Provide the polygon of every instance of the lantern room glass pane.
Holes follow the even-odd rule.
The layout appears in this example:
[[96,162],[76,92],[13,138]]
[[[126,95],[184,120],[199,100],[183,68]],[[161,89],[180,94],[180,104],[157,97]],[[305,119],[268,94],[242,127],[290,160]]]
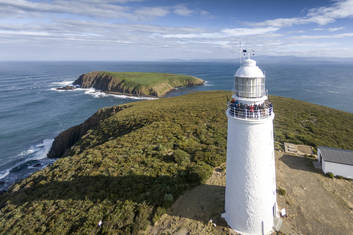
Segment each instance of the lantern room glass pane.
[[240,97],[251,98],[259,98],[265,95],[265,78],[248,78],[236,77],[235,80],[235,85],[236,95]]

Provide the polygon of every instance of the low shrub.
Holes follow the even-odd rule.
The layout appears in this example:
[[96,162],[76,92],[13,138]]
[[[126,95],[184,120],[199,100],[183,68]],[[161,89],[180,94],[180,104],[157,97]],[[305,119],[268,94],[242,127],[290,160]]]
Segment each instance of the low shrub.
[[173,155],[174,161],[178,164],[182,166],[185,166],[190,164],[190,155],[186,152],[180,149],[178,149],[174,151]]
[[280,187],[277,188],[277,193],[282,196],[285,196],[286,194],[286,190]]

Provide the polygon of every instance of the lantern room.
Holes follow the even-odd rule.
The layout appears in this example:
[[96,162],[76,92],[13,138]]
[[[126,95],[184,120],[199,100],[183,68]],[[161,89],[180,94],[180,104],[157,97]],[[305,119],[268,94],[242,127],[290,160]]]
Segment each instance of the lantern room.
[[244,98],[260,98],[266,95],[265,82],[265,76],[261,70],[256,64],[256,61],[251,59],[247,59],[242,62],[240,68],[236,71],[235,75],[235,92],[236,96]]

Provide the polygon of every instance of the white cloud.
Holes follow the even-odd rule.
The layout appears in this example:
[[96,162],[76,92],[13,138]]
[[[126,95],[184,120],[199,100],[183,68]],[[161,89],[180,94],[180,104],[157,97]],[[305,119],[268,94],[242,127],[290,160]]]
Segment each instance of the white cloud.
[[77,0],[73,1],[65,0],[54,0],[50,2],[34,2],[27,0],[0,0],[0,18],[11,17],[18,17],[22,18],[29,17],[42,17],[46,14],[50,14],[54,16],[60,14],[68,14],[78,16],[106,18],[118,19],[137,20],[142,20],[153,17],[161,17],[166,16],[170,11],[164,7],[136,7],[134,8],[123,5],[128,2],[139,2],[143,0]]
[[165,34],[161,37],[168,38],[184,39],[203,38],[207,38],[212,39],[217,38],[238,37],[245,36],[258,35],[275,32],[275,31],[279,30],[279,28],[271,27],[267,27],[263,28],[229,28],[221,30],[221,31],[209,33],[198,33],[176,34]]
[[200,15],[205,16],[209,16],[210,14],[208,11],[204,10],[200,10]]
[[344,29],[344,27],[333,27],[329,28],[314,28],[314,31],[325,31],[334,32],[339,31]]
[[291,38],[300,39],[329,39],[334,38],[336,39],[348,37],[353,37],[353,33],[340,33],[342,34],[338,34],[322,35],[302,35],[293,37]]
[[302,17],[284,18],[280,18],[263,21],[264,22],[255,23],[252,25],[262,26],[283,27],[311,23],[315,23],[321,25],[325,25],[334,22],[338,19],[348,18],[349,17],[353,17],[353,0],[346,0],[342,1],[335,1],[331,6],[325,7],[314,8],[309,10],[306,16]]
[[5,30],[0,30],[0,35],[13,35],[30,36],[49,36],[51,35],[47,32],[43,32],[29,31],[21,31]]
[[179,5],[175,6],[175,8],[173,12],[178,15],[183,16],[188,16],[192,14],[193,12],[194,11],[190,9],[183,5]]
[[137,18],[133,14],[129,12],[129,7],[113,4],[109,1],[98,2],[96,1],[84,1],[80,0],[74,1],[65,1],[55,0],[49,3],[45,2],[33,2],[25,0],[0,0],[0,12],[2,13],[0,16],[4,17],[15,16],[23,18],[24,17],[39,16],[40,18],[44,14],[70,14],[82,16],[94,16],[112,18],[125,18],[132,19]]
[[230,36],[242,36],[257,35],[269,33],[274,32],[279,30],[279,28],[275,27],[267,27],[263,28],[230,28],[222,30],[222,32]]
[[140,8],[134,11],[135,14],[140,17],[158,17],[167,16],[165,15],[169,14],[169,10],[165,9],[167,8],[157,7],[142,7],[144,8]]
[[334,32],[339,31],[344,29],[344,27],[330,27],[332,28],[328,28],[326,29],[330,32]]

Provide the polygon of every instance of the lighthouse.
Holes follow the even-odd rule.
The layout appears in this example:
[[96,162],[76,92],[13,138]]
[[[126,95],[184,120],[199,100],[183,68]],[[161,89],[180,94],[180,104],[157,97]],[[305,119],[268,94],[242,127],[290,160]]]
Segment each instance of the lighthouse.
[[237,232],[243,234],[269,234],[273,232],[273,228],[278,217],[276,195],[275,162],[274,153],[273,124],[274,114],[271,103],[268,99],[267,92],[265,86],[265,75],[252,59],[248,58],[242,60],[239,68],[234,75],[235,83],[235,90],[226,112],[228,120],[226,175],[225,206],[225,212],[223,216],[230,227]]

